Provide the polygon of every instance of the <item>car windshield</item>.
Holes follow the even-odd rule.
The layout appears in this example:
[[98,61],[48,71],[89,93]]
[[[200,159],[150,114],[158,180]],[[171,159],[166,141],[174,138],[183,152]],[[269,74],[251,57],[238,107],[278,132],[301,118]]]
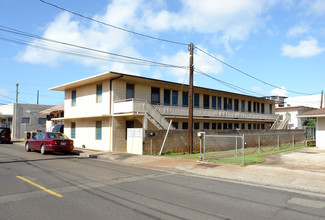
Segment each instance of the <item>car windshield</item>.
[[0,128],[0,133],[8,133],[6,131],[8,130],[5,128]]
[[65,134],[61,133],[48,133],[49,138],[53,139],[54,138],[68,139],[68,138]]

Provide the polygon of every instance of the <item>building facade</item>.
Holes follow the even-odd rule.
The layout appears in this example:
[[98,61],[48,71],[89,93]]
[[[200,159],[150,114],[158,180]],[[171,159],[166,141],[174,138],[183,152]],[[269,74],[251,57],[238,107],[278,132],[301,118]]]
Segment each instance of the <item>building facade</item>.
[[296,116],[305,112],[315,110],[315,108],[308,107],[304,106],[294,106],[292,107],[281,107],[275,108],[275,113],[280,116],[281,116],[283,121],[285,121],[286,119],[287,122],[284,128],[281,129],[303,129],[303,123],[309,118],[301,118]]
[[[65,134],[74,140],[75,146],[112,151],[126,152],[127,128],[140,128],[144,130],[166,129],[172,119],[172,129],[188,129],[188,86],[181,84],[112,72],[109,72],[51,88],[52,90],[65,92],[64,111],[64,117],[56,120],[64,120],[65,128]],[[194,87],[193,103],[194,107],[193,114],[194,123],[193,128],[198,129],[224,130],[235,129],[261,130],[269,129],[276,119],[274,101],[266,99],[199,87]]]
[[39,112],[45,109],[52,107],[52,105],[47,105],[27,104],[13,103],[6,105],[0,106],[0,112],[1,126],[11,128],[12,139],[21,139],[25,138],[25,132],[28,131],[44,130],[46,126],[46,115],[40,115]]

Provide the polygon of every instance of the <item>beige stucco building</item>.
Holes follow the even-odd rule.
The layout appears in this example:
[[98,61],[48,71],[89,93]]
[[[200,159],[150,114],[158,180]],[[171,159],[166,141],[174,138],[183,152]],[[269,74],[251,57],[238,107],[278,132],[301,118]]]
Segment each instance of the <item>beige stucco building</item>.
[[[167,129],[170,120],[172,120],[172,129],[188,129],[188,86],[182,84],[113,72],[109,72],[51,88],[52,90],[65,92],[64,111],[64,117],[56,120],[64,120],[65,128],[65,134],[76,141],[74,146],[111,151],[126,151],[126,144],[127,128],[142,128],[145,136],[146,130]],[[276,118],[275,114],[274,101],[261,98],[216,90],[199,87],[194,87],[194,109],[193,113],[194,121],[193,129],[269,129]]]

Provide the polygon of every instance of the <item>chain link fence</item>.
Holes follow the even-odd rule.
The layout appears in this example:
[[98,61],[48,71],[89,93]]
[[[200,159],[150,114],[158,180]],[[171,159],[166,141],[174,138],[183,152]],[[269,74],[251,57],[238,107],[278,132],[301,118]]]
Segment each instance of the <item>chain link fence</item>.
[[306,138],[303,132],[292,133],[294,132],[286,133],[274,133],[270,134],[266,133],[254,134],[226,135],[208,135],[203,132],[199,132],[200,142],[200,160],[206,161],[210,161],[217,160],[221,158],[241,157],[237,159],[241,159],[241,163],[245,165],[245,156],[253,154],[261,154],[266,152],[275,151],[288,150],[304,146]]

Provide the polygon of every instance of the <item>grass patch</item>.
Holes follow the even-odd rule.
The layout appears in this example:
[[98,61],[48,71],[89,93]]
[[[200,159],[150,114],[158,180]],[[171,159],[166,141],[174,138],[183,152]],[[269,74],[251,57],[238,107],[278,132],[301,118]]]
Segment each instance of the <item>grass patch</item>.
[[[279,146],[279,152],[277,145],[271,146],[260,146],[260,154],[257,147],[249,147],[245,148],[244,165],[247,165],[266,162],[264,157],[273,154],[289,151],[305,148],[304,143],[297,143],[293,148],[291,144],[285,144]],[[238,164],[242,164],[242,158],[241,153],[242,149],[238,149],[236,158],[236,151],[234,150],[219,151],[207,152],[205,156],[206,161],[211,162],[225,163]],[[199,152],[193,152],[193,154],[183,153],[178,153],[168,152],[163,155],[165,156],[176,157],[180,157],[190,159],[198,159],[200,156]],[[203,153],[202,156],[203,158]]]

